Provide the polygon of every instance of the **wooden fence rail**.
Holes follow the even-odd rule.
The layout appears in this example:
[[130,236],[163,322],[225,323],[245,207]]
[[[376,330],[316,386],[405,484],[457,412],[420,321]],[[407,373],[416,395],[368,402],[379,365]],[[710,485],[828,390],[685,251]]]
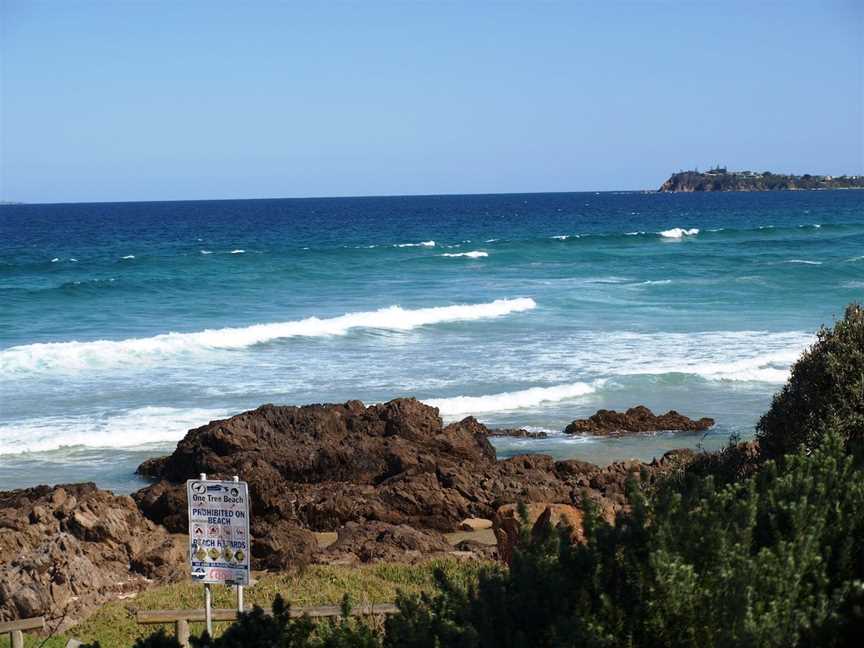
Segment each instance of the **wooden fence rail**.
[[[137,622],[141,624],[174,624],[177,640],[185,648],[189,647],[189,623],[205,623],[205,609],[182,609],[173,610],[137,611]],[[296,618],[305,615],[314,618],[337,617],[341,616],[341,606],[330,605],[322,606],[291,607],[290,612],[291,616]],[[391,615],[398,611],[396,605],[389,603],[381,603],[369,605],[360,605],[352,607],[350,616]],[[212,609],[212,621],[235,621],[238,613],[236,609]]]
[[0,636],[7,635],[11,635],[11,644],[12,648],[23,648],[24,644],[23,632],[30,630],[44,630],[45,624],[44,617],[36,617],[8,622],[0,622]]

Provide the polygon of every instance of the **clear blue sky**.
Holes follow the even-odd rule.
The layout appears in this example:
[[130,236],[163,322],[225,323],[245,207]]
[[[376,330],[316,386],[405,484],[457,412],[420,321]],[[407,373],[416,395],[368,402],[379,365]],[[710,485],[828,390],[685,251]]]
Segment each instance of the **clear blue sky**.
[[821,173],[864,173],[862,58],[864,54],[864,4],[858,0],[503,3],[363,2],[107,2],[0,0],[0,149],[0,199],[34,202],[638,189],[657,187],[672,170],[722,163],[732,168]]

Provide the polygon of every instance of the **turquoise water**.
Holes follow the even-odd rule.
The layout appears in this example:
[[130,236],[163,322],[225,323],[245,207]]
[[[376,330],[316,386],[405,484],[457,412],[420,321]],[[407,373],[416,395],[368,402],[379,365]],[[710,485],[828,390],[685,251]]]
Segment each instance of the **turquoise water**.
[[[548,440],[496,440],[500,455],[538,451],[603,463],[628,456],[648,459],[672,447],[718,446],[733,432],[746,437],[817,328],[864,295],[864,192],[829,191],[740,194],[591,193],[149,203],[0,206],[0,488],[88,479],[123,492],[138,487],[133,468],[144,458],[169,451],[188,428],[268,402],[295,404],[360,399],[370,403],[410,394],[438,406],[447,421],[473,414],[485,423],[551,431]],[[663,434],[614,439],[580,439],[557,434],[570,421],[603,407],[624,408],[637,404],[718,419],[709,435]]]

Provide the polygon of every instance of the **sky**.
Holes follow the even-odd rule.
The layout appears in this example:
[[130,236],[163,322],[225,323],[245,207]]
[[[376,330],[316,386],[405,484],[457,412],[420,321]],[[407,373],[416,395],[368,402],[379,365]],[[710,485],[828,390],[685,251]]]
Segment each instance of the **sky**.
[[653,189],[676,170],[720,164],[730,168],[828,174],[864,174],[864,3],[858,0],[617,2],[330,2],[154,1],[0,0],[0,201],[57,202]]

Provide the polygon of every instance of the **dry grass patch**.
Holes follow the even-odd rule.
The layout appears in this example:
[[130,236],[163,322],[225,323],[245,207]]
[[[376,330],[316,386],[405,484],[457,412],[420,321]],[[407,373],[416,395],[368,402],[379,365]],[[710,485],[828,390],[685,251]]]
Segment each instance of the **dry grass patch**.
[[[433,572],[439,567],[455,581],[465,584],[476,582],[480,569],[491,564],[447,558],[438,559],[415,565],[388,563],[354,567],[315,565],[298,574],[262,573],[257,575],[257,583],[246,591],[245,599],[247,607],[258,605],[268,610],[278,593],[295,606],[339,604],[347,592],[354,604],[394,602],[398,591],[414,594],[433,591],[435,587]],[[70,636],[85,642],[98,640],[103,648],[130,648],[136,639],[158,630],[158,625],[141,626],[136,623],[135,615],[138,610],[197,608],[203,607],[203,587],[190,581],[144,591],[136,597],[107,603],[87,619],[59,637],[45,639],[30,635],[25,642],[26,647],[63,648]],[[213,586],[214,607],[229,608],[236,605],[235,592],[227,587]],[[203,625],[193,623],[192,630],[195,634],[202,632]],[[222,632],[228,624],[216,624],[215,632]],[[9,646],[8,638],[1,638],[0,648]],[[173,627],[165,627],[173,634]]]

